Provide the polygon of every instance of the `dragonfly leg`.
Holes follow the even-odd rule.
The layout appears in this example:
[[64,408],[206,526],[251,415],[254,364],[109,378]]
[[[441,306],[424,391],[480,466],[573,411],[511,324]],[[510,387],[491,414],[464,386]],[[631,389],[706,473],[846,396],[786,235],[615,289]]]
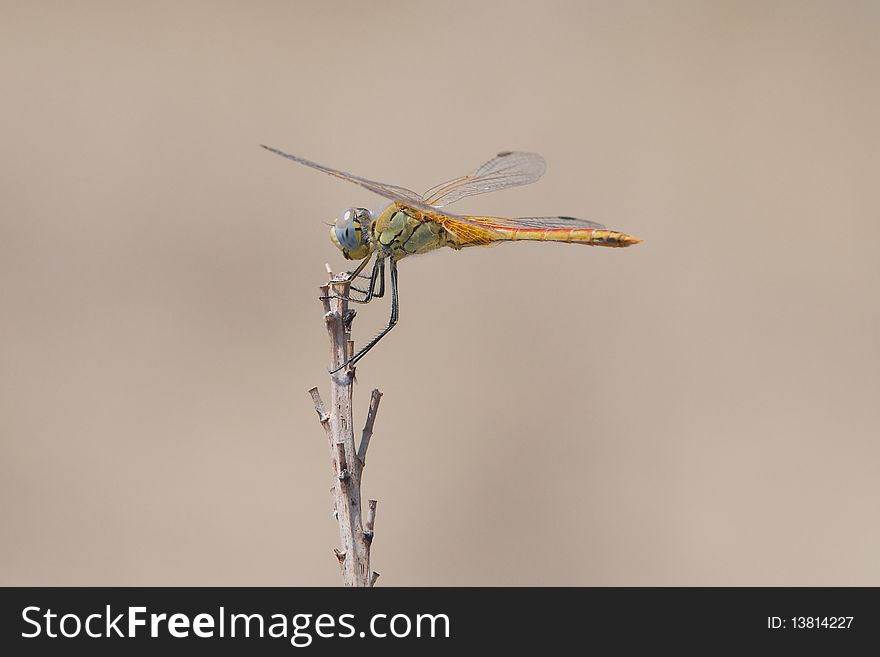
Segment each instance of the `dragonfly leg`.
[[[370,278],[370,287],[369,291],[350,285],[350,289],[365,295],[364,299],[359,299],[349,296],[345,299],[355,303],[368,303],[373,296],[372,291],[375,287],[375,283],[377,275],[376,269],[379,262],[377,255],[377,260],[374,264],[373,270]],[[353,272],[349,273],[343,281],[350,283],[354,278],[359,277],[361,272],[372,258],[372,253],[358,264],[358,266]],[[321,299],[340,298],[340,295],[325,295],[318,297]]]
[[[350,286],[351,289],[366,295],[364,300],[359,301],[349,297],[349,301],[354,301],[358,303],[365,303],[369,301],[373,298],[383,298],[385,290],[385,264],[384,259],[377,259],[372,274],[369,278],[370,282],[369,290],[364,290],[353,285]],[[379,288],[376,292],[376,271],[378,267],[378,274]]]
[[[373,254],[370,254],[360,262],[356,269],[350,273],[348,275],[345,279],[347,282],[351,282],[355,278],[361,275],[362,270],[364,269],[371,259]],[[366,278],[366,276],[362,276],[360,277]]]
[[[376,296],[381,296],[384,291],[384,259],[377,256],[370,278],[370,284],[367,290],[365,290],[351,286],[351,289],[359,292],[365,296],[361,300],[351,296],[348,297],[348,301],[356,303],[367,303]],[[380,281],[380,294],[375,293],[378,278]]]
[[[332,374],[350,365],[354,365],[388,333],[398,323],[399,309],[398,284],[397,268],[395,260],[392,259],[390,263],[391,285],[391,314],[388,325],[384,328],[371,340],[348,360],[338,367],[329,371]],[[381,269],[384,269],[384,261]]]
[[372,297],[376,298],[380,298],[384,297],[385,289],[385,264],[384,259],[381,262],[381,266],[379,270],[379,290],[373,292]]

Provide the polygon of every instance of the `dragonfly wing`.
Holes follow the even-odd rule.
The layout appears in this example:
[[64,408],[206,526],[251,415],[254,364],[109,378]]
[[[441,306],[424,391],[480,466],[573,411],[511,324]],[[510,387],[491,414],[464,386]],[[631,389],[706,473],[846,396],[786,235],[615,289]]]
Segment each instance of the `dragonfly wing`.
[[406,188],[374,181],[328,167],[265,145],[260,145],[265,149],[286,158],[344,180],[351,182],[393,201],[409,209],[416,216],[424,220],[440,224],[460,239],[471,240],[475,243],[489,243],[495,234],[490,229],[476,221],[443,211],[426,203],[420,195]]
[[592,221],[564,216],[546,216],[542,217],[522,217],[516,218],[494,217],[464,217],[467,219],[488,227],[495,226],[504,228],[519,229],[525,228],[538,229],[606,229],[604,225]]
[[424,194],[423,201],[433,207],[443,207],[465,197],[532,183],[538,180],[546,171],[546,163],[543,157],[535,153],[521,152],[502,152],[469,174],[435,186]]
[[341,179],[354,183],[388,199],[409,205],[415,204],[425,210],[431,209],[417,193],[402,187],[374,181],[312,162],[304,158],[261,144],[263,148],[286,158]]

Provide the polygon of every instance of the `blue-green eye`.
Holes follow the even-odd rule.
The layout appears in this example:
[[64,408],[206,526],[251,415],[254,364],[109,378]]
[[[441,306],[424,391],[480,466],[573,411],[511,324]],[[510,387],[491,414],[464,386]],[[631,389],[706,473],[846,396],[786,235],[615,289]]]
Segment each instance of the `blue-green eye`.
[[360,222],[362,218],[361,210],[356,208],[350,208],[343,213],[336,221],[335,226],[335,232],[336,238],[342,247],[349,250],[354,250],[361,246],[364,242],[363,237],[363,227]]

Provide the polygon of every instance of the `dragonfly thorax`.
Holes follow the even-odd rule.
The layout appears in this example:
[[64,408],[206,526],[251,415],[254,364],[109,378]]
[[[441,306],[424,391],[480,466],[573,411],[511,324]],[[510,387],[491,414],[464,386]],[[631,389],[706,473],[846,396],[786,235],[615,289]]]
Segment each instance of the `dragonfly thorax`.
[[338,217],[330,232],[331,240],[343,253],[346,258],[351,260],[362,259],[370,253],[369,240],[369,230],[373,217],[369,209],[362,208],[349,208]]

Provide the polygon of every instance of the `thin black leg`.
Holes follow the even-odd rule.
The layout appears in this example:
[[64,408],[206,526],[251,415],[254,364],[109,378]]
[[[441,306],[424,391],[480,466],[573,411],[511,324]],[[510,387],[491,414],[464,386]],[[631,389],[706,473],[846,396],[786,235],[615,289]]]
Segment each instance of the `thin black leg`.
[[331,374],[356,363],[389,332],[398,323],[399,309],[398,284],[397,269],[396,262],[392,259],[390,263],[391,285],[391,314],[388,325],[347,361],[338,367],[330,371]]
[[[370,286],[368,291],[354,286],[350,286],[351,289],[365,295],[365,299],[357,299],[349,295],[346,300],[356,303],[368,303],[373,296],[373,292],[375,288],[377,276],[377,269],[380,264],[381,258],[377,255],[370,278]],[[357,268],[346,277],[345,281],[349,283],[359,276],[361,272],[372,258],[374,254],[370,254],[360,262]],[[326,295],[318,298],[335,298],[340,295]]]
[[[375,296],[381,297],[384,293],[384,259],[377,255],[370,278],[369,288],[365,290],[351,286],[352,289],[365,295],[363,299],[359,299],[349,296],[348,300],[352,302],[366,304]],[[375,293],[377,278],[381,280],[379,295]]]
[[361,272],[366,266],[372,258],[373,254],[371,252],[365,259],[361,261],[356,269],[347,276],[347,281],[350,282],[361,273]]
[[383,258],[381,263],[381,267],[379,271],[379,290],[372,295],[375,298],[380,298],[384,297],[385,289],[385,263]]

